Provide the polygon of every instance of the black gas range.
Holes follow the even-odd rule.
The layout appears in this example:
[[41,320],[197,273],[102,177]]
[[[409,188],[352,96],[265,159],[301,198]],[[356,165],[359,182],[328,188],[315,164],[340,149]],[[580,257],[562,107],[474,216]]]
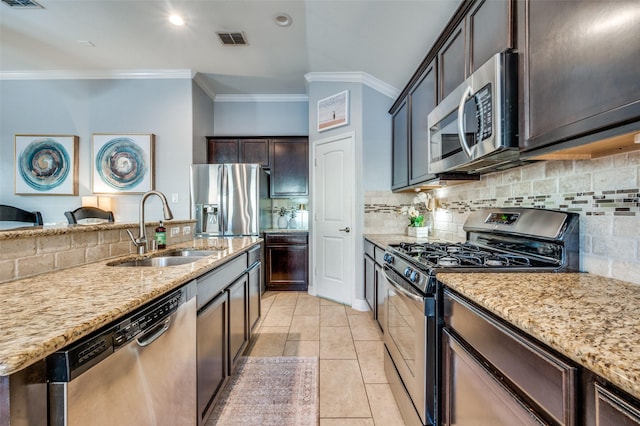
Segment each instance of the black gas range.
[[526,272],[577,271],[579,267],[579,219],[577,214],[550,210],[515,208],[496,208],[472,212],[465,221],[464,228],[467,238],[465,242],[455,243],[432,241],[421,243],[406,242],[387,246],[384,256],[385,291],[377,296],[384,306],[377,316],[382,319],[385,348],[385,370],[391,389],[406,423],[427,426],[439,424],[440,334],[442,313],[441,290],[438,285],[437,274],[443,272]]
[[548,210],[520,208],[496,208],[472,212],[465,222],[463,228],[467,235],[467,241],[455,243],[434,240],[425,242],[404,242],[387,246],[384,258],[387,267],[402,275],[417,289],[425,294],[432,294],[436,288],[435,276],[439,272],[548,272],[577,271],[579,267],[579,217],[576,213]]

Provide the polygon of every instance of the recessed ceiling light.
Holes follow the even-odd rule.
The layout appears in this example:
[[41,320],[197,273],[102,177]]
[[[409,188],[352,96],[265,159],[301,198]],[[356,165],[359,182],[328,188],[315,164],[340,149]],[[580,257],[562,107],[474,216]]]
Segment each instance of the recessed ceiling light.
[[290,26],[292,22],[292,19],[288,14],[282,13],[274,17],[274,21],[278,26],[285,27]]
[[184,25],[184,21],[182,17],[176,14],[172,14],[169,18],[169,21],[173,24],[177,26],[181,26]]

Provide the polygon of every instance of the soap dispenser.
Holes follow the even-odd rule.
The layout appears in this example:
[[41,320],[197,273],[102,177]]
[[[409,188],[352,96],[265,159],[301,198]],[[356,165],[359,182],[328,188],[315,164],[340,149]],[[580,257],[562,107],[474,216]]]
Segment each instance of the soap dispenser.
[[155,237],[156,245],[158,249],[162,249],[166,248],[166,229],[163,225],[163,221],[161,220],[159,221],[159,225],[155,230]]

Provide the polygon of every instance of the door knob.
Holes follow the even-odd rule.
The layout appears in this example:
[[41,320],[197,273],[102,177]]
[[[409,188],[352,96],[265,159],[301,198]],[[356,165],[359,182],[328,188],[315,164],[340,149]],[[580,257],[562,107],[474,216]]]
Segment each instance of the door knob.
[[346,228],[339,229],[339,231],[343,231],[347,233],[351,232],[350,227],[344,227]]

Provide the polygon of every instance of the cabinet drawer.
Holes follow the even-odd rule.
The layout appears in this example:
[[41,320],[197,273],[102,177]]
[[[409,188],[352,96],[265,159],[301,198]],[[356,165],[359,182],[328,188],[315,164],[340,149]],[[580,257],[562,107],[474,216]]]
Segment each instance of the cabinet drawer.
[[267,234],[266,239],[267,245],[282,244],[308,244],[308,234]]
[[247,267],[249,267],[260,260],[261,254],[260,245],[257,245],[251,249],[247,252],[248,258]]
[[202,276],[197,279],[197,308],[198,310],[205,305],[218,294],[222,291],[247,269],[247,253],[242,253],[241,255],[210,272]]
[[375,256],[374,252],[375,248],[375,245],[371,242],[365,239],[364,242],[364,252],[372,258],[376,257]]
[[507,379],[511,382],[528,398],[556,422],[563,425],[576,425],[576,388],[577,384],[576,379],[577,369],[531,339],[525,337],[500,322],[489,314],[470,304],[457,295],[445,289],[445,322],[479,354],[488,361]]
[[381,265],[382,265],[385,263],[383,258],[384,256],[385,250],[380,248],[376,246],[375,249],[375,254],[374,258],[377,263]]

